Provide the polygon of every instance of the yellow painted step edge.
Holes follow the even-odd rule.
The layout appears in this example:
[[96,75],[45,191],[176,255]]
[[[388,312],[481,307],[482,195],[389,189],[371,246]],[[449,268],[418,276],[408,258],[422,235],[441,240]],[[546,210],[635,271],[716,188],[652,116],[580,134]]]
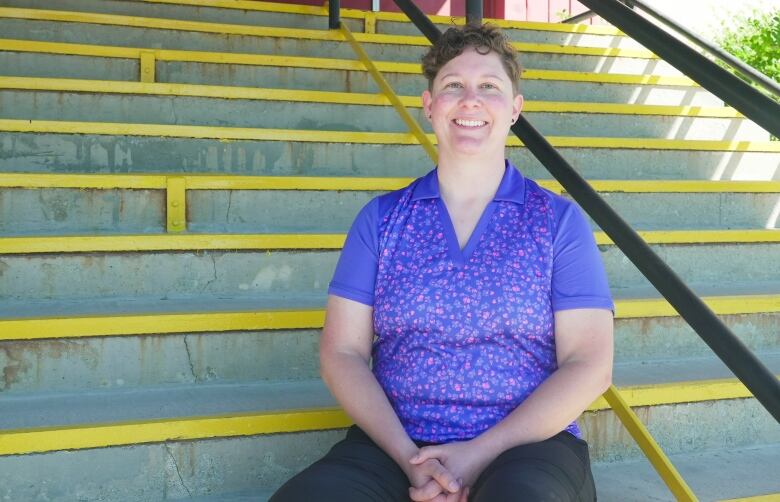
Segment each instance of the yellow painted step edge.
[[[283,141],[326,143],[377,144],[399,145],[418,145],[417,139],[410,133],[359,132],[252,128],[208,126],[62,121],[0,119],[0,132],[12,132],[144,136],[230,140]],[[595,148],[745,152],[780,152],[780,142],[769,142],[730,140],[680,140],[649,138],[556,137],[548,135],[547,140],[556,148]],[[506,144],[511,147],[524,146],[517,137],[510,137]],[[430,141],[436,145],[436,135],[428,134]]]
[[[106,189],[166,189],[168,177],[184,178],[187,190],[273,190],[322,191],[390,191],[406,187],[414,178],[364,177],[334,177],[252,176],[209,174],[200,175],[175,173],[147,174],[66,174],[8,172],[0,174],[0,188],[73,188]],[[780,181],[685,180],[592,180],[588,183],[597,191],[603,193],[780,193]],[[556,193],[563,193],[562,185],[553,180],[534,180],[541,186]]]
[[[343,245],[346,234],[260,234],[171,233],[165,234],[93,235],[0,237],[0,254],[69,253],[93,252],[174,251],[229,250],[321,250],[340,249]],[[749,229],[745,230],[639,231],[639,235],[649,244],[685,245],[690,244],[720,243],[724,244],[773,243],[780,242],[780,229]],[[602,232],[598,231],[593,233],[597,244],[608,245],[613,242]]]
[[[236,9],[323,16],[328,16],[328,11],[322,7],[279,3],[260,1],[236,0],[141,0],[150,3],[155,3]],[[484,19],[503,28],[510,28],[541,31],[550,31],[570,33],[586,33],[606,35],[624,35],[617,29],[610,26],[593,26],[582,24],[549,23],[505,20],[501,19],[489,19]],[[410,23],[409,19],[402,13],[384,12],[371,13],[379,20]],[[428,18],[435,23],[448,25],[453,24],[465,24],[465,19],[461,16],[442,16],[432,15]],[[358,19],[364,19],[369,12],[360,10],[341,8],[341,18]]]
[[[56,54],[135,59],[140,58],[141,52],[153,52],[157,61],[169,61],[260,66],[295,67],[299,68],[356,71],[363,72],[367,71],[359,61],[340,59],[217,52],[175,50],[45,42],[10,39],[0,39],[0,51]],[[551,70],[526,70],[521,77],[525,80],[542,80],[573,81],[637,85],[661,85],[691,87],[699,87],[696,83],[687,77],[677,76],[615,74]],[[421,75],[421,68],[420,64],[376,61],[376,67],[383,73],[397,73]]]
[[[53,10],[0,7],[0,18],[5,18],[95,24],[103,25],[198,32],[225,35],[237,35],[341,42],[345,39],[338,31],[325,29],[321,30],[274,27],[268,27],[180,20],[134,16]],[[611,48],[565,46],[551,44],[527,43],[513,42],[514,47],[524,53],[542,53],[576,55],[603,57],[615,57],[649,59],[658,59],[653,53],[648,50]],[[361,43],[424,46],[431,45],[425,36],[414,36],[356,33],[355,38]]]
[[766,494],[730,499],[724,499],[719,502],[780,502],[780,492],[776,493]]
[[[127,336],[197,332],[211,332],[294,329],[320,329],[323,325],[325,312],[320,309],[302,310],[239,311],[206,313],[198,312],[172,313],[88,315],[65,317],[44,317],[9,319],[0,319],[0,341],[78,338],[105,336]],[[701,299],[718,315],[766,314],[780,312],[780,295],[753,295],[706,297]],[[615,303],[617,319],[635,319],[659,317],[678,317],[677,313],[665,299],[637,299],[625,300],[617,299]]]
[[[0,77],[0,89],[99,93],[116,94],[133,94],[259,100],[375,106],[392,106],[388,99],[382,94],[355,93],[303,90],[169,83],[159,83],[20,77]],[[725,118],[743,118],[738,111],[729,107],[709,107],[573,102],[525,101],[523,107],[523,112],[580,113]],[[421,98],[417,96],[398,96],[405,107],[422,108]]]
[[[283,433],[346,428],[352,422],[340,408],[308,409],[261,412],[120,422],[116,423],[84,424],[54,427],[7,430],[0,430],[0,455],[28,454],[62,450],[70,450],[171,441],[234,437],[276,433]],[[729,399],[750,398],[750,394],[741,382],[735,379],[724,379],[675,383],[649,386],[629,386],[618,389],[629,406],[652,406]],[[601,396],[587,410],[593,412],[610,408]]]

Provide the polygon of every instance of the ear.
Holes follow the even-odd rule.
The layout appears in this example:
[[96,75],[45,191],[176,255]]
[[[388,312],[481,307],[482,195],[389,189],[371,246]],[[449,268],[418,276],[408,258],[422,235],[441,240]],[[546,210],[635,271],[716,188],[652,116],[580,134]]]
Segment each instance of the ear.
[[427,89],[423,91],[422,96],[423,111],[426,118],[430,122],[432,98],[431,92]]
[[515,122],[519,116],[521,112],[524,101],[524,97],[520,94],[516,94],[513,99],[513,105],[512,114],[513,122]]

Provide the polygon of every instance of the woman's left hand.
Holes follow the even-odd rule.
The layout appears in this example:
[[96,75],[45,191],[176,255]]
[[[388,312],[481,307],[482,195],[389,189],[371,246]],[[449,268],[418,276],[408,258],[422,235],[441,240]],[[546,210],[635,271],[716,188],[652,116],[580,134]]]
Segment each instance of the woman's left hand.
[[[456,442],[439,445],[422,447],[419,451],[409,462],[415,465],[420,464],[429,459],[438,459],[461,483],[461,494],[473,485],[482,472],[493,459],[494,455],[477,445],[474,440],[460,442]],[[414,501],[414,492],[410,493]]]

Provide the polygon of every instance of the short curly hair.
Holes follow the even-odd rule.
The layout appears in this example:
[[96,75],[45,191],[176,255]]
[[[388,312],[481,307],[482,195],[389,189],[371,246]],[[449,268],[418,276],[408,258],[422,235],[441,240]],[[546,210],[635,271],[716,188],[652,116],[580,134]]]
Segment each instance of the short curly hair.
[[517,58],[518,54],[507,38],[499,28],[487,23],[482,25],[468,25],[461,27],[452,27],[446,30],[437,41],[422,58],[422,65],[423,73],[428,81],[428,89],[432,90],[433,81],[441,68],[451,60],[463,53],[466,48],[473,47],[479,54],[487,54],[492,51],[498,55],[506,72],[511,80],[515,94],[519,92],[519,82],[522,68]]

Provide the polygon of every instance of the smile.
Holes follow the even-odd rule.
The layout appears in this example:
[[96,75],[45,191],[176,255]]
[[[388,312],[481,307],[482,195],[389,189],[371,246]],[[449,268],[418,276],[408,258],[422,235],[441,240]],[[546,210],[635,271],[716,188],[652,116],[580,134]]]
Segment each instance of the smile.
[[485,125],[486,123],[485,121],[475,120],[469,120],[455,119],[454,121],[457,125],[465,127],[480,127]]

